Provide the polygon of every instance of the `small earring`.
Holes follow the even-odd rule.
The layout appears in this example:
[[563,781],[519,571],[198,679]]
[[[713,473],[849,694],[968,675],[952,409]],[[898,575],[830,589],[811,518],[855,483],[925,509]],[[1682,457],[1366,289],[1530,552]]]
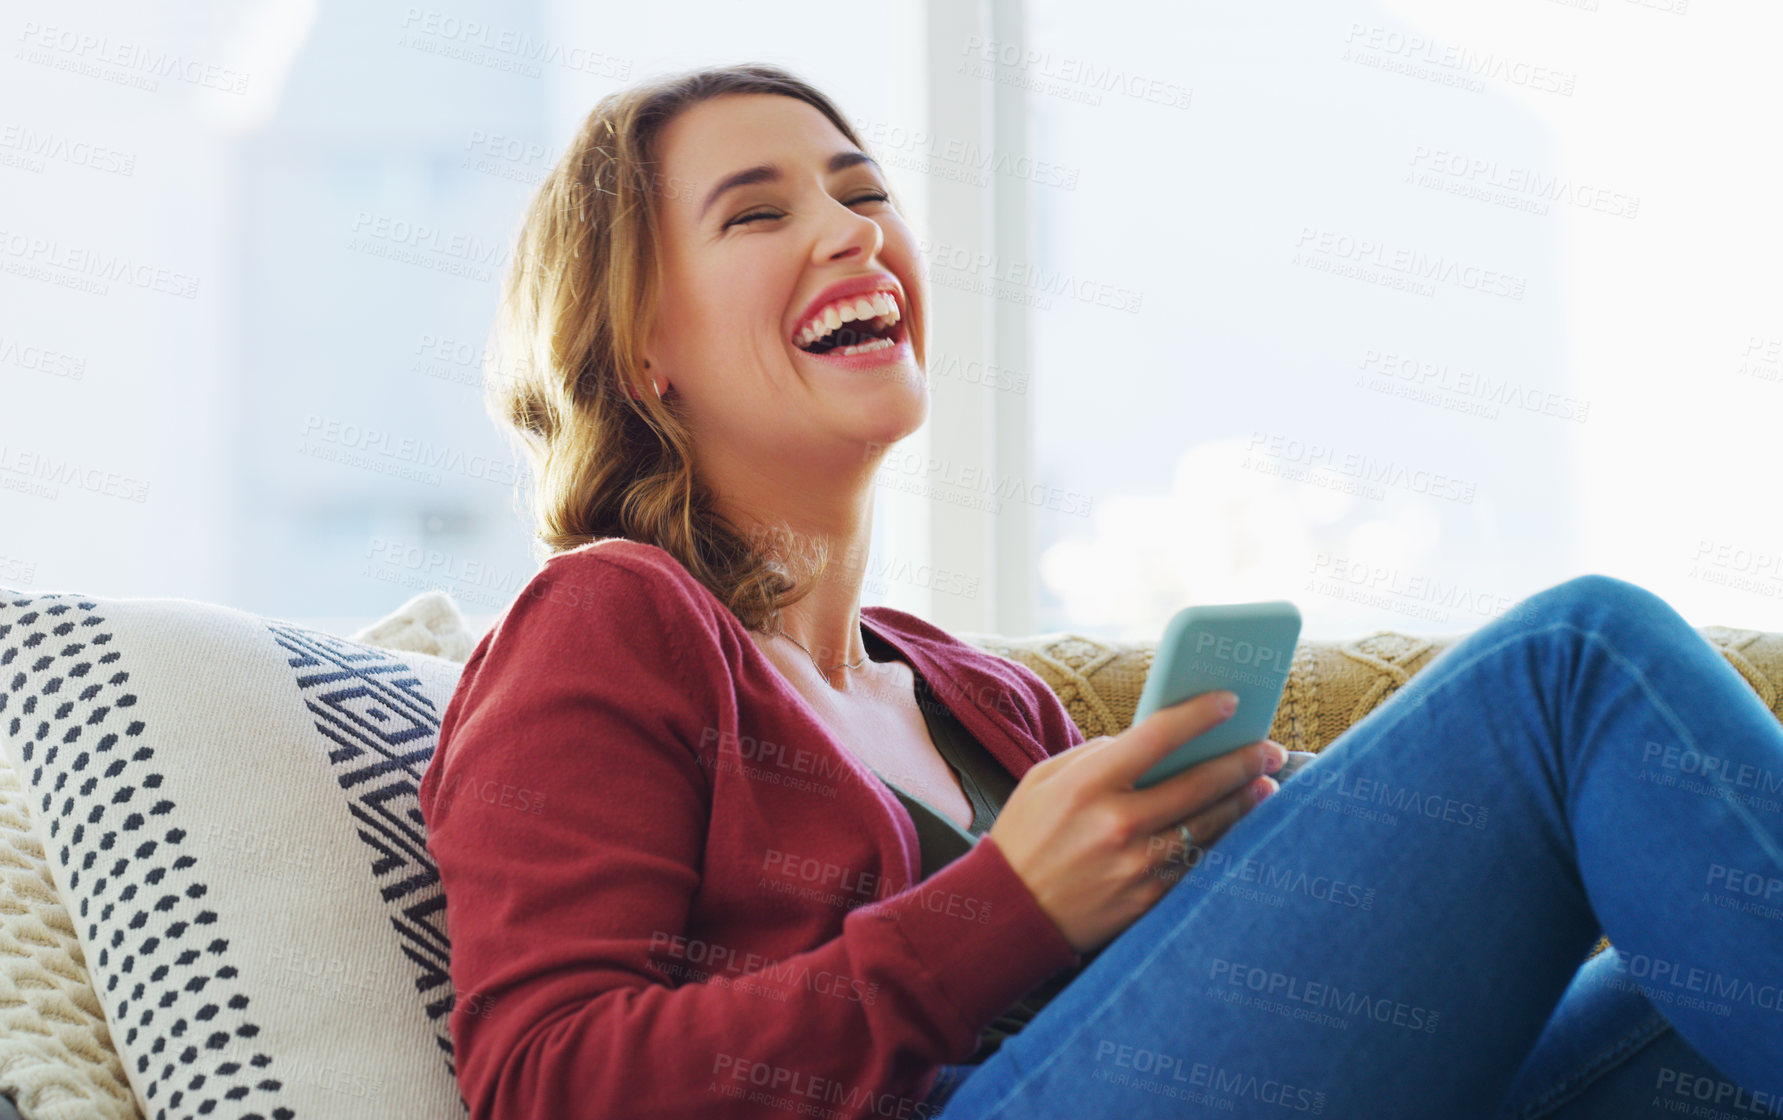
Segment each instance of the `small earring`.
[[654,379],[651,380],[652,387],[659,400],[662,396],[662,390]]

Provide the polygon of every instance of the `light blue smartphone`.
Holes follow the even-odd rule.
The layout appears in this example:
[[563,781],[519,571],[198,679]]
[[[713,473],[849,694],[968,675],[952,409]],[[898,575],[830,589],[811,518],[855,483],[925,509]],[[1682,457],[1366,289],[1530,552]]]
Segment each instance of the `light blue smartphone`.
[[1236,714],[1182,744],[1137,779],[1134,788],[1145,788],[1212,757],[1267,738],[1290,669],[1301,626],[1301,616],[1294,604],[1284,599],[1264,602],[1190,606],[1179,611],[1168,623],[1141,692],[1133,722],[1205,692],[1228,689],[1239,695]]

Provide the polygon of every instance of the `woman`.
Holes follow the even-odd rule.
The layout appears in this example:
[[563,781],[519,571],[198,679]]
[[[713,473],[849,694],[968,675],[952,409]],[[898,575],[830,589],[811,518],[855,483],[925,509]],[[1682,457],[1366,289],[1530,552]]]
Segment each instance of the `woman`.
[[[1622,580],[1587,575],[1544,591],[1460,641],[1282,787],[1280,744],[1256,742],[1141,791],[1131,782],[1172,747],[1229,715],[1211,692],[1088,743],[1038,676],[891,608],[858,606],[879,462],[926,418],[926,293],[916,240],[865,147],[826,97],[782,71],[756,65],[696,72],[618,93],[598,105],[532,204],[504,291],[499,415],[523,437],[534,464],[544,565],[467,663],[420,794],[448,905],[458,1077],[476,1118],[861,1116],[1033,1117],[1317,1114],[1342,1117],[1641,1116],[1713,1106],[1725,1115],[1766,1115],[1783,1086],[1783,898],[1783,813],[1783,728],[1743,681],[1664,601]],[[1585,961],[1601,931],[1616,946]]]

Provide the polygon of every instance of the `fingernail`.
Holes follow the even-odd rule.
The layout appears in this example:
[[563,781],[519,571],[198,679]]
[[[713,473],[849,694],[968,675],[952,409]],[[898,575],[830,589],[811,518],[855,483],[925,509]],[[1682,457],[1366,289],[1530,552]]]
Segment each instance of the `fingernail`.
[[1261,778],[1255,789],[1255,803],[1260,803],[1275,793],[1281,787],[1271,778]]
[[1238,706],[1238,698],[1237,694],[1229,691],[1224,693],[1220,705],[1220,710],[1227,715],[1233,714]]
[[1266,743],[1266,752],[1265,773],[1272,774],[1277,772],[1284,766],[1287,759],[1287,750],[1281,745],[1271,740]]

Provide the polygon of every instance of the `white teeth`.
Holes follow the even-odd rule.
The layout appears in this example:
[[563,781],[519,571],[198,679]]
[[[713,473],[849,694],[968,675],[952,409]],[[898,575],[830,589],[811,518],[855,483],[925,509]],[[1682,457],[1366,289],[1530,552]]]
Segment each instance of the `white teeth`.
[[879,338],[866,343],[844,347],[832,352],[841,355],[849,355],[885,349],[894,345],[891,339]]
[[798,334],[803,337],[815,328],[820,338],[828,330],[834,330],[845,323],[853,323],[858,319],[872,319],[883,316],[892,316],[893,323],[897,323],[897,302],[889,292],[879,291],[847,300],[838,300],[811,319]]
[[[795,344],[802,348],[838,329],[845,323],[878,319],[883,321],[883,327],[888,328],[900,321],[901,316],[896,299],[889,292],[880,290],[861,297],[846,298],[833,303],[813,318],[796,336]],[[867,349],[879,349],[891,344],[890,340],[878,340],[881,345],[863,344]],[[855,348],[845,348],[836,352],[854,352]]]

